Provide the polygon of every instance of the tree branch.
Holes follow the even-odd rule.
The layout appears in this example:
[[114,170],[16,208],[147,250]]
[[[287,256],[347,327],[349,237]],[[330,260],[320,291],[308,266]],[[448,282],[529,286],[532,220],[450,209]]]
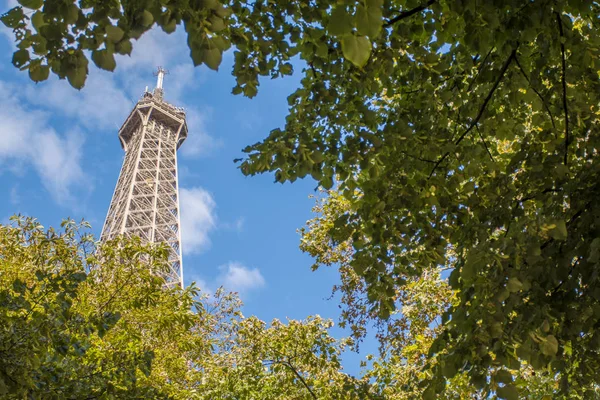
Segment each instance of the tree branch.
[[515,61],[520,71],[528,83],[530,88],[535,92],[542,102],[551,119],[551,122],[553,126],[553,128],[556,128],[554,118],[547,103],[539,91],[535,88],[533,86],[530,81],[528,76],[527,75],[519,62],[517,57],[515,57]]
[[473,80],[471,82],[468,87],[467,92],[471,92],[472,87],[477,80],[482,70],[486,63],[488,58],[494,49],[495,47],[492,46],[489,51],[484,58],[478,68],[477,74]]
[[409,157],[423,162],[435,164],[436,161],[427,159],[414,155],[411,154],[405,151],[397,151],[400,153],[405,155]]
[[401,20],[409,17],[426,9],[434,3],[437,1],[435,0],[429,0],[429,1],[410,10],[400,12],[397,16],[387,21],[384,25],[384,27],[388,27]]
[[491,153],[483,136],[477,126],[476,127],[476,131],[477,131],[486,150],[490,158],[494,163],[495,161],[495,160]]
[[[498,87],[502,80],[507,70],[511,63],[514,59],[516,55],[516,47],[507,59],[502,67],[499,75],[493,86],[486,97],[476,117],[469,126],[455,142],[454,144],[457,145],[463,140],[470,131],[474,128],[481,118],[485,110],[495,91]],[[428,179],[430,179],[433,175],[438,166],[447,158],[450,152],[448,151],[437,161],[430,173]]]
[[314,400],[318,400],[318,397],[316,395],[304,379],[288,360],[265,360],[265,362],[270,362],[273,364],[280,364],[285,366],[289,368],[296,376],[301,382],[303,385],[309,392]]
[[568,160],[569,133],[569,120],[568,115],[567,96],[566,92],[567,88],[566,81],[566,65],[564,39],[564,35],[561,17],[559,13],[555,12],[557,19],[560,34],[561,42],[561,52],[562,74],[561,80],[563,89],[562,99],[563,101],[563,106],[565,117],[565,145],[564,164],[566,167]]

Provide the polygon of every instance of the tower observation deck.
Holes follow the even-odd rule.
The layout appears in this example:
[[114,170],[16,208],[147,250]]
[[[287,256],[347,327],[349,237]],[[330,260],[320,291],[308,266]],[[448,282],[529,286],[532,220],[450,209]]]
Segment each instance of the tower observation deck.
[[170,248],[168,258],[170,269],[164,276],[167,286],[183,285],[183,277],[181,243],[177,157],[177,151],[186,138],[188,133],[185,111],[168,103],[163,100],[163,80],[167,71],[159,67],[157,74],[157,87],[150,93],[147,89],[129,115],[119,131],[118,136],[125,153],[124,160],[102,231],[100,241],[106,241],[120,235],[129,236],[139,236],[144,243],[153,243],[166,242]]

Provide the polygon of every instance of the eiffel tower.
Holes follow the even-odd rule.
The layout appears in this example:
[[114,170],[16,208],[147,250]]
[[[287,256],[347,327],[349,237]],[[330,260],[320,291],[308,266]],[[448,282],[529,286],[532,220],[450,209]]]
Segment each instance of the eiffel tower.
[[163,82],[166,70],[159,67],[157,73],[157,86],[151,93],[147,89],[131,112],[118,132],[120,143],[125,152],[125,157],[102,231],[100,241],[106,241],[120,235],[129,236],[139,236],[144,243],[155,243],[164,242],[169,245],[169,254],[168,258],[170,269],[164,276],[167,286],[183,285],[183,280],[177,164],[177,151],[188,135],[185,111],[168,103],[163,98]]

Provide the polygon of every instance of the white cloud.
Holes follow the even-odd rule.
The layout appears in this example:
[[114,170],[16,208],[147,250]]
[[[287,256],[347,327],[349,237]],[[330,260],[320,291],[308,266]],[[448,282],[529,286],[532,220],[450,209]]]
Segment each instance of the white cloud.
[[24,91],[28,102],[57,114],[73,118],[81,126],[95,133],[100,130],[116,134],[121,125],[147,86],[152,90],[156,81],[151,73],[160,65],[171,71],[165,82],[165,99],[173,105],[184,107],[187,117],[189,135],[181,150],[182,156],[205,156],[222,145],[221,141],[210,136],[206,128],[206,122],[212,112],[209,106],[201,110],[185,102],[184,97],[206,80],[206,67],[195,68],[189,56],[185,35],[183,31],[168,35],[157,27],[142,36],[139,41],[134,41],[132,56],[117,56],[117,69],[112,73],[100,70],[90,61],[90,71],[84,88],[79,91],[72,88],[66,80],[59,80],[53,74],[48,81],[35,86],[29,85]]
[[0,127],[0,165],[7,165],[12,170],[17,170],[25,166],[32,166],[41,178],[42,184],[57,202],[64,203],[72,200],[71,193],[72,188],[83,183],[85,175],[81,167],[81,149],[83,141],[81,134],[74,130],[64,135],[60,135],[48,125],[49,114],[41,111],[25,107],[22,100],[15,96],[19,91],[4,82],[0,81],[0,119],[2,123]]
[[177,31],[171,34],[167,34],[159,28],[155,26],[151,31],[147,32],[138,40],[133,40],[133,50],[130,56],[117,56],[117,68],[122,68],[128,70],[135,69],[140,67],[144,68],[149,65],[154,67],[159,66],[167,67],[167,64],[172,63],[174,59],[186,59],[191,61],[185,33],[180,25]]
[[180,188],[181,225],[182,249],[185,254],[189,254],[198,253],[210,246],[210,241],[209,234],[216,226],[217,219],[215,210],[216,204],[211,194],[201,187],[193,188]]
[[16,185],[12,187],[10,193],[10,200],[11,204],[16,206],[17,205],[19,204],[21,200],[20,196],[18,192],[18,188]]
[[225,289],[242,293],[263,287],[267,284],[259,269],[255,268],[251,269],[238,262],[229,262],[228,264],[218,267],[221,272],[216,281],[221,284]]
[[211,296],[221,287],[227,292],[237,292],[240,297],[244,298],[251,292],[266,286],[266,281],[262,274],[258,268],[249,268],[237,261],[231,261],[226,264],[222,265],[217,268],[219,272],[217,276],[209,280],[207,280],[196,273],[192,273],[189,280],[196,282],[196,286],[200,288],[202,292]]
[[205,122],[211,111],[210,109],[202,113],[192,108],[193,109],[186,109],[186,113],[189,133],[187,138],[180,150],[183,155],[189,157],[210,154],[214,149],[218,148],[222,145],[222,141],[216,139],[208,134],[205,126]]
[[53,111],[75,119],[83,126],[91,130],[104,129],[116,133],[134,105],[134,99],[129,99],[117,85],[112,75],[94,68],[88,77],[85,88],[80,91],[75,90],[64,80],[58,80],[53,77],[47,82],[36,86],[28,85],[26,92],[27,101],[41,107],[45,107]]

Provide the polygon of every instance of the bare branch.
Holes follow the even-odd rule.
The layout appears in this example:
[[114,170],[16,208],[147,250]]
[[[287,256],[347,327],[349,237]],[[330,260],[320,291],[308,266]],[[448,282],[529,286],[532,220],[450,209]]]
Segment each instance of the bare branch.
[[388,27],[401,20],[409,17],[426,9],[436,2],[436,0],[429,0],[429,1],[410,10],[404,11],[403,11],[395,17],[387,21],[384,25],[384,27]]
[[[455,142],[454,144],[457,145],[461,143],[461,142],[466,136],[477,124],[483,115],[484,112],[495,91],[498,87],[502,80],[507,70],[511,63],[514,59],[516,55],[516,47],[510,55],[502,67],[499,75],[493,86],[486,97],[476,117],[469,126]],[[447,158],[450,152],[448,151],[437,161],[430,173],[428,179],[430,179],[433,175],[438,166]]]

